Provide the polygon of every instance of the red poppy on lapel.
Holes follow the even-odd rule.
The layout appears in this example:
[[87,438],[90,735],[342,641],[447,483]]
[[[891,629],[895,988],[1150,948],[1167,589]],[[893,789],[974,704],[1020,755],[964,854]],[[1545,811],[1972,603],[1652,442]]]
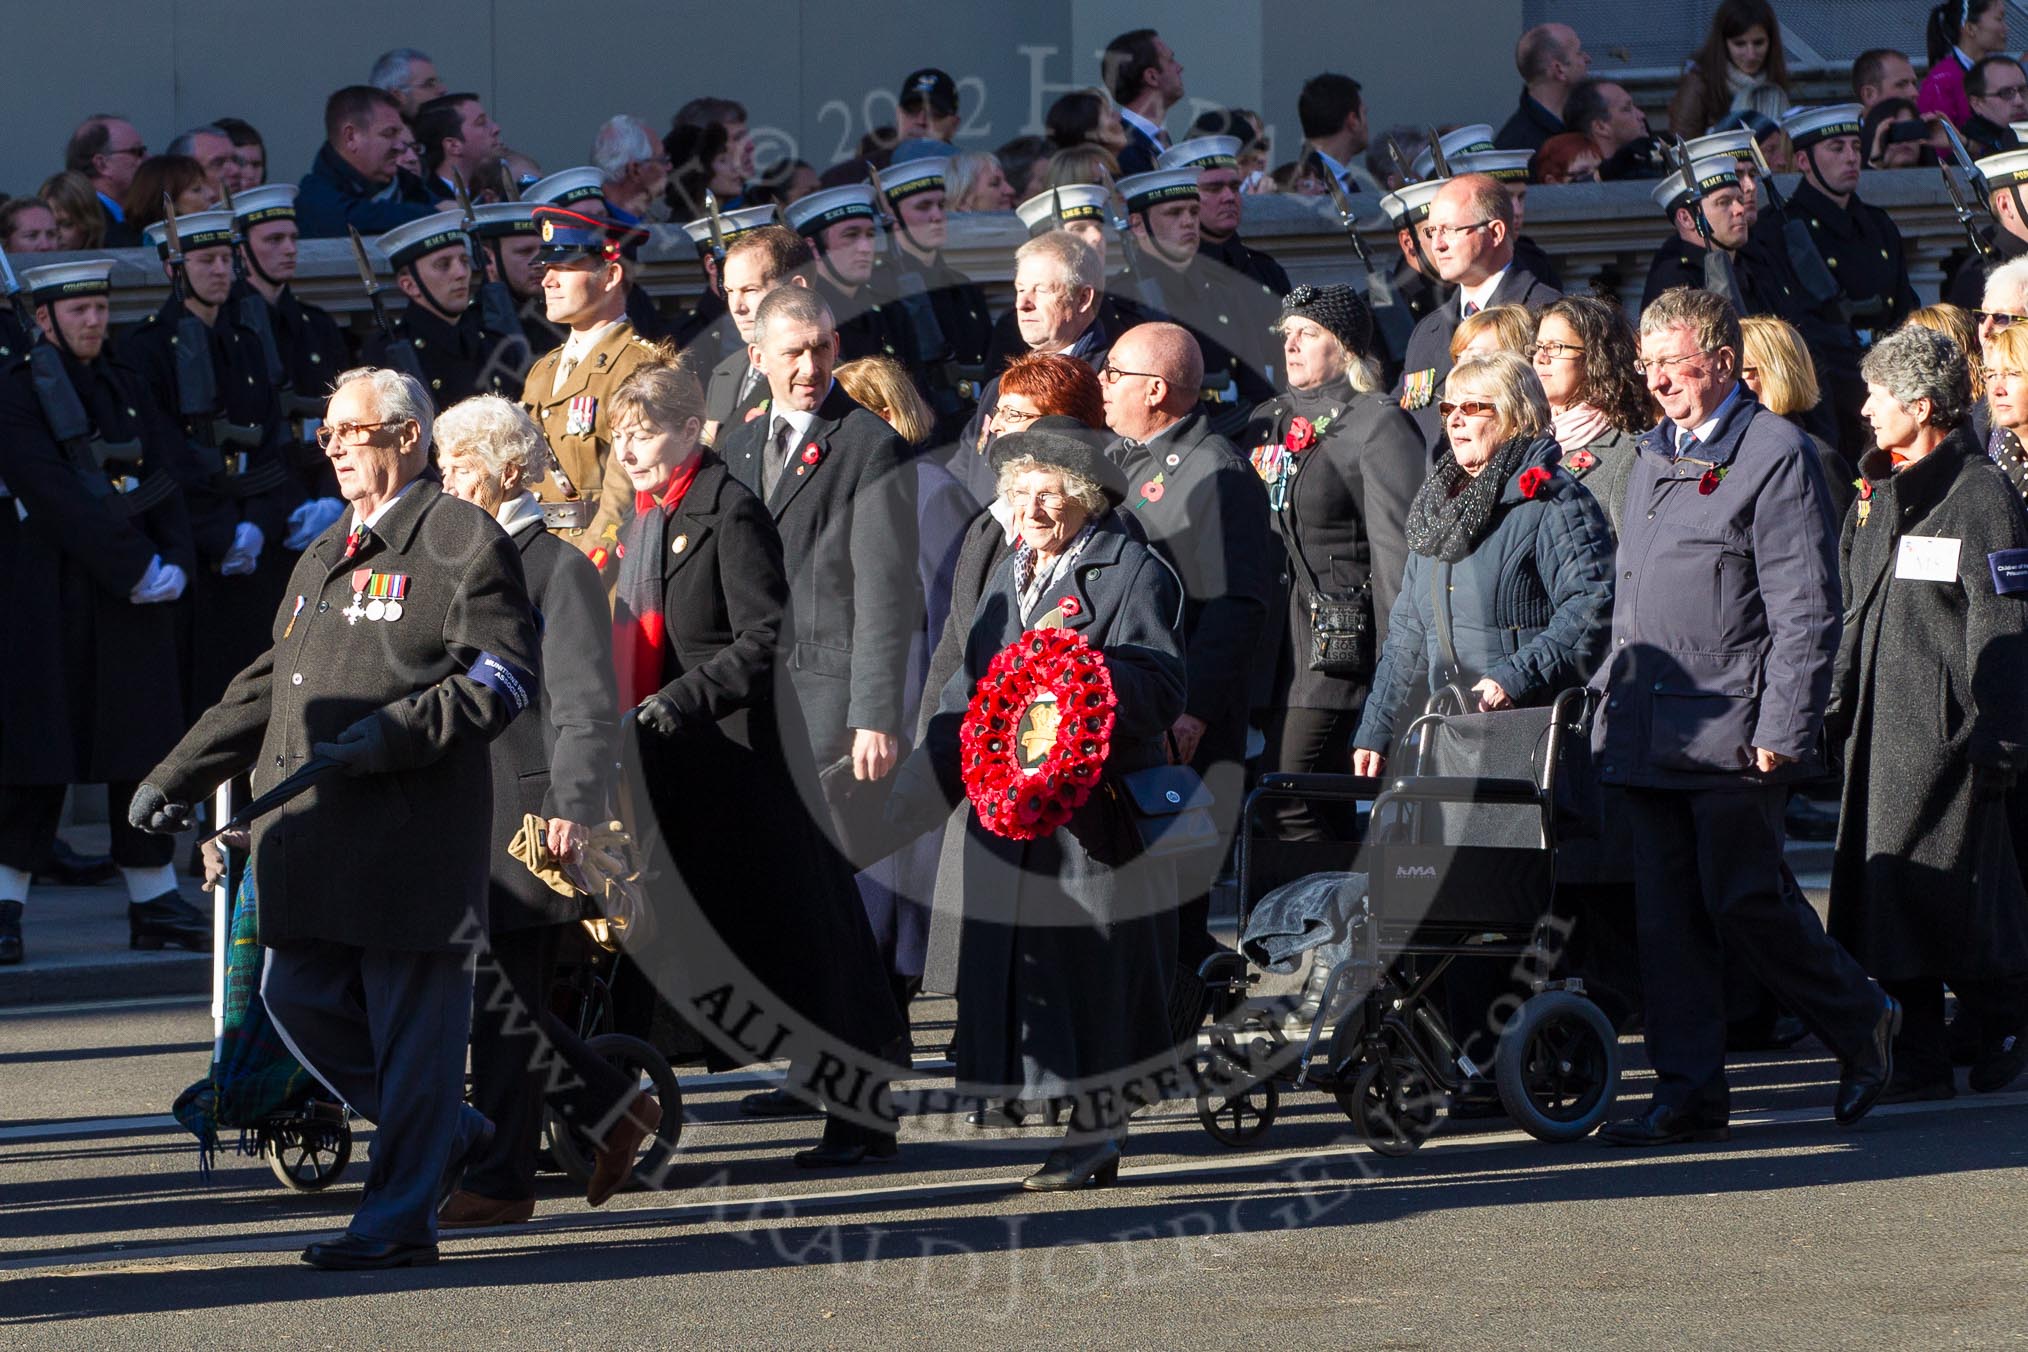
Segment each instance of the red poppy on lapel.
[[1152,480],[1141,485],[1140,492],[1141,496],[1145,502],[1153,503],[1160,500],[1164,491],[1162,483],[1157,480]]
[[1313,446],[1317,439],[1315,427],[1308,418],[1298,416],[1293,418],[1285,434],[1284,445],[1289,451],[1300,452],[1306,450]]
[[1564,458],[1564,463],[1577,471],[1586,471],[1594,467],[1597,463],[1597,457],[1591,452],[1584,450],[1579,450],[1571,453]]
[[820,447],[814,442],[807,445],[801,454],[801,461],[808,466],[815,466],[820,461],[822,454]]
[[1699,480],[1699,495],[1709,495],[1716,491],[1723,479],[1724,472],[1716,468],[1706,470]]
[[1064,596],[1059,599],[1057,607],[1061,614],[1067,618],[1074,617],[1081,613],[1082,607],[1078,599],[1073,596]]
[[1551,477],[1549,471],[1542,467],[1536,466],[1523,471],[1518,478],[1518,488],[1524,498],[1533,499],[1549,482]]

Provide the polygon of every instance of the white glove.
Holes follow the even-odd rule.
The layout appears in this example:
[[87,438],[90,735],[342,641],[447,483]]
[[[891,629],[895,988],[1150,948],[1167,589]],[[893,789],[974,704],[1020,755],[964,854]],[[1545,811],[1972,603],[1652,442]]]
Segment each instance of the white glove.
[[288,520],[290,529],[284,541],[284,548],[293,551],[302,551],[346,511],[346,503],[336,496],[307,500],[291,512]]
[[241,522],[235,528],[234,543],[220,563],[220,574],[226,576],[250,575],[254,570],[264,542],[264,537],[258,526],[250,522]]
[[182,569],[177,565],[164,563],[159,555],[153,558],[146,573],[130,592],[130,601],[136,605],[169,602],[180,598],[186,587],[187,579]]

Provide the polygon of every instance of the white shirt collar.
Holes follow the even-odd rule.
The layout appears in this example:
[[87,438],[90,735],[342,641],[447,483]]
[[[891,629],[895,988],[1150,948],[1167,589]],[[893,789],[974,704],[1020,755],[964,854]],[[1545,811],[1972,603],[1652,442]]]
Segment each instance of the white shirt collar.
[[1707,419],[1690,430],[1699,444],[1708,442],[1715,428],[1729,412],[1731,408],[1737,401],[1744,386],[1742,382],[1736,382],[1726,397]]
[[1118,110],[1123,121],[1142,132],[1150,139],[1159,142],[1164,132],[1164,127],[1148,119],[1131,108],[1121,105]]
[[560,362],[580,362],[600,342],[607,332],[619,320],[607,320],[585,330],[572,330],[565,339],[560,357]]
[[371,529],[377,524],[400,498],[414,486],[418,479],[411,479],[386,500],[368,516],[362,520],[355,509],[351,534],[361,529]]
[[1509,268],[1504,268],[1476,286],[1470,287],[1460,285],[1459,292],[1460,316],[1464,314],[1463,307],[1468,302],[1481,310],[1488,308],[1493,294],[1498,288]]
[[515,496],[502,502],[495,510],[496,521],[511,535],[519,535],[531,529],[543,527],[543,516],[540,504],[532,492],[524,490]]
[[[800,441],[807,437],[819,414],[818,410],[803,410],[784,407],[773,410],[773,417],[787,421],[795,433],[794,441]],[[836,389],[836,382],[834,378],[818,408],[830,398],[832,390]],[[793,443],[789,449],[792,454],[797,448]],[[771,419],[769,426],[771,435],[774,425]]]

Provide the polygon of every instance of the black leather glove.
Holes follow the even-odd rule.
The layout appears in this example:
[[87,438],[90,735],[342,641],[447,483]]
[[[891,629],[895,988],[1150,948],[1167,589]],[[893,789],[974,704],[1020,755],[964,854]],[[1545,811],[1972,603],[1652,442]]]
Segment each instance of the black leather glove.
[[170,802],[163,790],[151,784],[143,783],[137,789],[129,805],[128,818],[129,824],[136,829],[159,834],[175,834],[191,827],[192,805]]
[[316,744],[311,748],[313,756],[327,758],[339,762],[348,776],[356,777],[387,772],[394,768],[384,722],[379,714],[375,713],[361,719],[341,732],[335,740]]
[[671,737],[682,731],[683,721],[673,701],[664,695],[659,693],[648,696],[637,707],[637,720],[642,727],[660,736]]

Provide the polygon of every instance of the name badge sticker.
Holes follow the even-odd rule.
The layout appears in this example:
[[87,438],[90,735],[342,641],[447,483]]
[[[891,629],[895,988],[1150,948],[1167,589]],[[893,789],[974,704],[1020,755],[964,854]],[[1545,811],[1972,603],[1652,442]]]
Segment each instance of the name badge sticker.
[[1950,582],[1957,580],[1962,540],[1954,537],[1903,536],[1899,542],[1894,575],[1896,579]]

